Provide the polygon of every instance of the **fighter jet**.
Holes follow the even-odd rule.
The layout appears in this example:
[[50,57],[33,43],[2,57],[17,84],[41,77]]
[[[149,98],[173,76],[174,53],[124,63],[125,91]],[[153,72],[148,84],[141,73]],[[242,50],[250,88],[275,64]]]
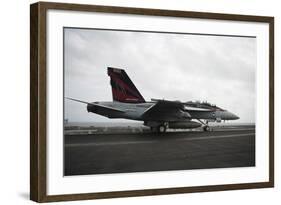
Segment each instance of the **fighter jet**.
[[168,129],[188,129],[197,128],[202,126],[204,131],[209,131],[211,130],[207,122],[219,122],[229,120],[236,120],[240,118],[238,116],[228,111],[208,102],[192,101],[183,102],[177,101],[172,101],[161,99],[151,99],[151,101],[146,101],[140,93],[127,74],[123,69],[108,67],[107,73],[110,78],[110,83],[112,90],[113,102],[87,102],[72,98],[66,98],[74,101],[86,104],[87,106],[87,111],[112,119],[119,118],[127,119],[139,121],[143,121],[145,126],[150,127],[151,131],[160,133],[164,132]]

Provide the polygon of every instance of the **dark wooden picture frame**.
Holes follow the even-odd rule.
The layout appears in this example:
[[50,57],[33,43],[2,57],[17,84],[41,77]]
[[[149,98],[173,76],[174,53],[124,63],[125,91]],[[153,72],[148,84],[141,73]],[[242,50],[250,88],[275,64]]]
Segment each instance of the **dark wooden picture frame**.
[[[30,5],[30,199],[34,201],[41,202],[94,199],[120,197],[143,196],[151,195],[172,194],[229,190],[274,187],[274,17],[240,15],[194,12],[166,10],[147,9],[103,6],[41,2]],[[110,13],[143,15],[165,17],[176,17],[205,19],[238,21],[251,22],[261,22],[269,24],[269,118],[269,181],[265,182],[205,186],[185,187],[137,190],[91,193],[81,193],[62,195],[47,195],[47,145],[46,141],[47,131],[46,121],[47,111],[47,85],[46,75],[47,71],[46,64],[46,41],[47,37],[46,26],[46,14],[48,9],[72,11],[97,12]]]

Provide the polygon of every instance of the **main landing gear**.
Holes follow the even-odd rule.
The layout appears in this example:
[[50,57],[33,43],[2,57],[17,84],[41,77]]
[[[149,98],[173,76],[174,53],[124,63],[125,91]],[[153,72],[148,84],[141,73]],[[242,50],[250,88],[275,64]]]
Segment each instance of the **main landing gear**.
[[164,125],[160,125],[160,127],[159,125],[157,129],[159,130],[156,130],[160,133],[162,133],[166,132],[166,126]]
[[150,127],[151,131],[154,132],[161,133],[165,133],[167,129],[167,126],[164,124],[162,124],[156,127]]

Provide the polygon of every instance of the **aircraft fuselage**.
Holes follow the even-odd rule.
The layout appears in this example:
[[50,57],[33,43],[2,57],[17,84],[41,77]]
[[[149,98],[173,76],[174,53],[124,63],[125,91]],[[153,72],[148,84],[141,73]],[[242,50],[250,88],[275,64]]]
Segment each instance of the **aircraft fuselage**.
[[[92,112],[109,118],[122,118],[141,121],[159,121],[157,122],[165,121],[165,117],[159,113],[158,117],[157,115],[152,118],[145,118],[143,115],[148,109],[157,102],[134,103],[110,102],[93,102],[96,104],[102,105],[116,109],[124,110],[124,112],[113,112],[106,109],[103,109],[92,104],[88,104],[87,108],[88,112]],[[182,110],[178,111],[175,115],[174,120],[168,120],[171,121],[189,121],[193,119],[200,119],[212,121],[230,120],[234,120],[239,119],[236,115],[226,110],[216,109],[212,111],[190,111],[186,112]]]

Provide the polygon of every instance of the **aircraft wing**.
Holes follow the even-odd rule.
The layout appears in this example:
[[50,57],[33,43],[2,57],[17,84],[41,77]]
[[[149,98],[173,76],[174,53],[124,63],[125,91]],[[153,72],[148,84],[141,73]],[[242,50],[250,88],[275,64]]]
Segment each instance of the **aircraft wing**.
[[67,99],[78,102],[83,103],[85,104],[94,106],[101,109],[106,110],[117,112],[122,112],[122,113],[126,111],[120,109],[114,108],[100,104],[99,103],[91,102],[82,101],[77,99],[71,98],[67,98]]
[[190,116],[188,112],[184,111],[184,104],[178,101],[157,100],[156,100],[152,100],[157,102],[150,107],[142,114],[142,118],[145,120],[168,121],[176,121],[185,119]]

